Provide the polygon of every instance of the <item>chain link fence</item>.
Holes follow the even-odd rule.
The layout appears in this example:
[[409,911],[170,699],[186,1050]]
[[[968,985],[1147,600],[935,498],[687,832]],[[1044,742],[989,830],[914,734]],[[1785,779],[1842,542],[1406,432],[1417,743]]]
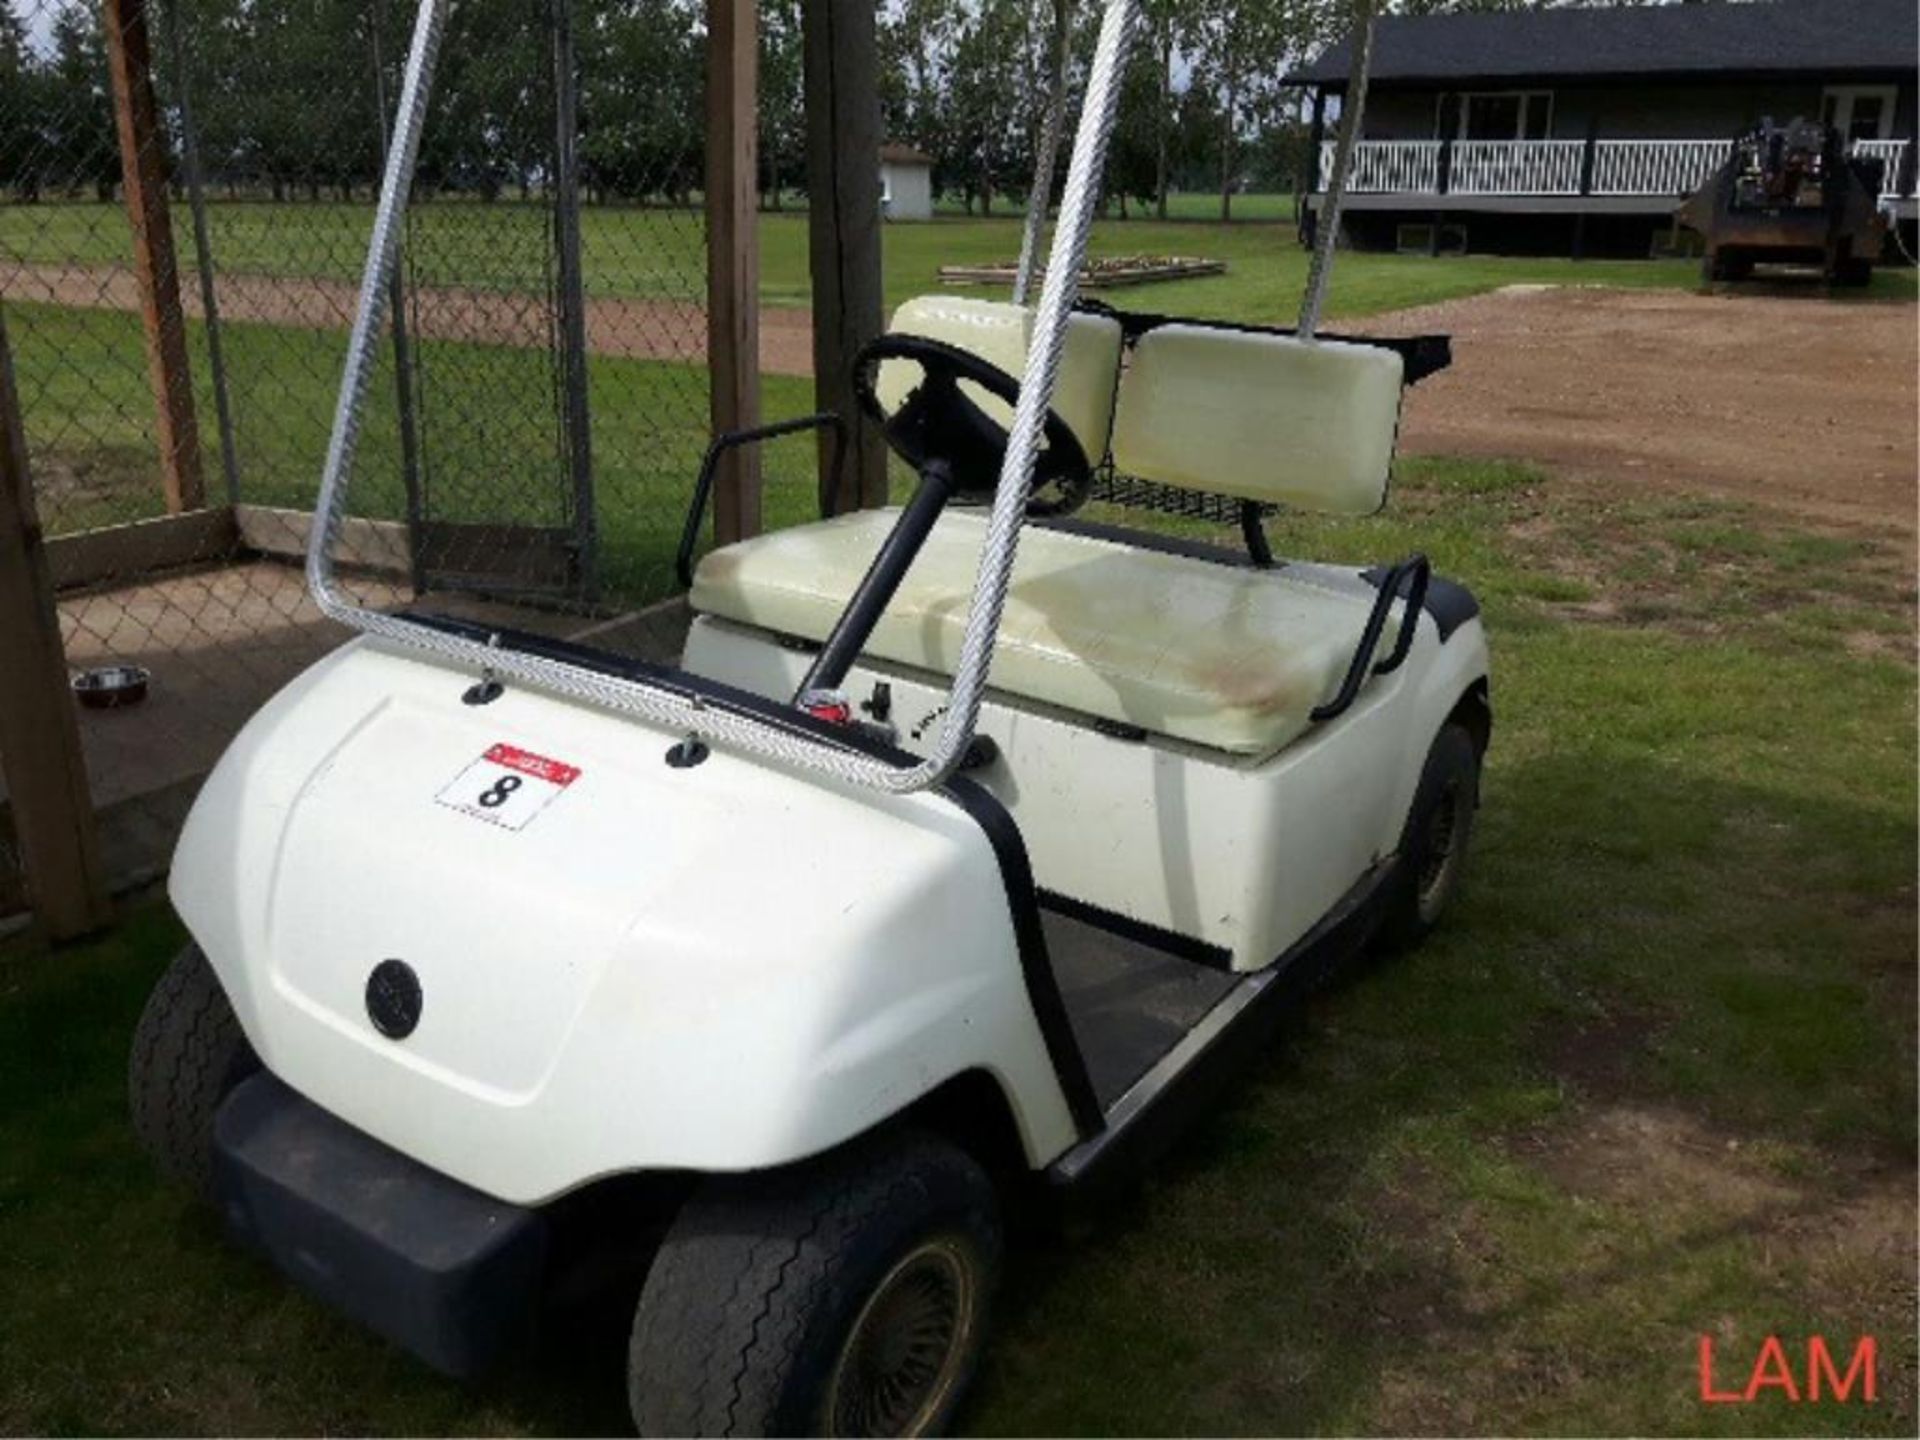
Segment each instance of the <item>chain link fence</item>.
[[[109,873],[124,883],[161,867],[199,781],[240,724],[275,689],[343,637],[307,601],[299,567],[330,426],[414,4],[402,0],[0,0],[0,302],[6,305],[38,514],[46,537],[70,669],[140,666],[152,679],[141,704],[82,713],[82,735]],[[569,634],[672,593],[674,547],[707,434],[702,7],[683,0],[467,0],[452,11],[338,561],[361,604],[427,608]],[[813,499],[811,446],[804,436],[768,454],[768,523],[800,518]],[[771,379],[769,414],[807,408],[804,381]],[[10,847],[0,809],[0,913],[7,909]]]

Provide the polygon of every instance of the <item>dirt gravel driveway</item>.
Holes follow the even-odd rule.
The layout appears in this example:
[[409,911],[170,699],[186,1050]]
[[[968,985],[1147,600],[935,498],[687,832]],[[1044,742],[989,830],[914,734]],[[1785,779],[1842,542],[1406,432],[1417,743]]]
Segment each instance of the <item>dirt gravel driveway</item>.
[[1540,463],[1564,479],[1682,490],[1783,506],[1822,521],[1914,533],[1916,498],[1916,308],[1902,303],[1835,302],[1813,293],[1719,294],[1512,286],[1490,294],[1368,318],[1352,328],[1383,334],[1446,331],[1454,336],[1455,365],[1410,392],[1401,443],[1411,453],[1512,457]]

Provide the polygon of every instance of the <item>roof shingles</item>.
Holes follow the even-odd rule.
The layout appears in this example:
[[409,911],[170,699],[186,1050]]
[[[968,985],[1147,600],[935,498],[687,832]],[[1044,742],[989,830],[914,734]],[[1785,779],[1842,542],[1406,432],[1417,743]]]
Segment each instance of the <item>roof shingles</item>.
[[[1487,80],[1491,79],[1706,75],[1913,76],[1920,36],[1914,0],[1716,0],[1712,3],[1572,8],[1383,17],[1377,24],[1371,79],[1390,82]],[[1287,77],[1290,83],[1344,85],[1349,63],[1348,43],[1342,40]]]

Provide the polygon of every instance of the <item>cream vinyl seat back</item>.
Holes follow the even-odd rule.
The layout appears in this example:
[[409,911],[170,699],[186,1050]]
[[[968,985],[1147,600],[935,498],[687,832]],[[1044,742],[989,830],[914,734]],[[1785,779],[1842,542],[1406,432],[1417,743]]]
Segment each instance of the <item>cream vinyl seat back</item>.
[[[1090,464],[1098,466],[1109,450],[1122,348],[1122,326],[1109,316],[1076,312],[1070,319],[1051,406],[1078,438]],[[889,333],[914,335],[941,341],[978,356],[1018,380],[1023,379],[1034,318],[1032,310],[1014,304],[967,297],[928,295],[905,302],[894,315]],[[919,367],[909,360],[883,361],[875,390],[889,412],[896,410],[922,378]],[[991,417],[1003,425],[1011,424],[1011,407],[963,380],[962,389]]]
[[1120,387],[1112,434],[1112,457],[1117,473],[1172,486],[1331,514],[1364,515],[1378,511],[1385,501],[1398,421],[1404,366],[1401,354],[1383,347],[1169,322],[1148,331],[1137,340]]

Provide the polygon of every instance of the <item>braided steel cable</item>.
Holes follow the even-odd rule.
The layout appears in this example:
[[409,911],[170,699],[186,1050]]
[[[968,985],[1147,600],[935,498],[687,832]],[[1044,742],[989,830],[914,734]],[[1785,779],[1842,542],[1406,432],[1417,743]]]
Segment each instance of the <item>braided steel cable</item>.
[[405,212],[450,0],[423,0],[417,17],[325,463],[306,561],[307,583],[318,609],[339,624],[460,666],[516,681],[800,769],[885,792],[906,793],[939,785],[958,768],[973,737],[1017,548],[1041,430],[1050,404],[1095,209],[1136,9],[1134,0],[1109,0],[1103,19],[1020,393],[1010,431],[946,718],[931,754],[913,767],[896,766],[638,681],[462,637],[354,604],[335,584],[332,555],[339,533]]
[[[1318,327],[1328,285],[1353,149],[1358,140],[1367,93],[1374,33],[1376,0],[1355,0],[1354,53],[1349,89],[1343,100],[1341,122],[1336,140],[1333,168],[1319,219],[1308,281],[1301,305],[1296,333],[1303,339],[1312,339]],[[1311,162],[1317,165],[1318,155]]]
[[1012,294],[1012,303],[1025,306],[1029,299],[1050,200],[1061,131],[1065,122],[1067,61],[1070,42],[1068,0],[1054,0],[1055,35],[1049,70],[1049,97],[1038,147],[1035,172],[1029,195],[1020,252]]

